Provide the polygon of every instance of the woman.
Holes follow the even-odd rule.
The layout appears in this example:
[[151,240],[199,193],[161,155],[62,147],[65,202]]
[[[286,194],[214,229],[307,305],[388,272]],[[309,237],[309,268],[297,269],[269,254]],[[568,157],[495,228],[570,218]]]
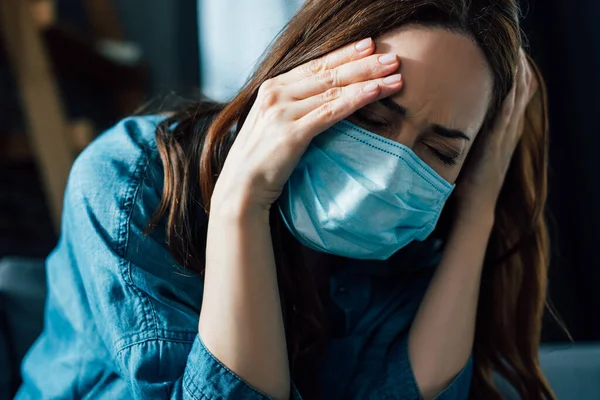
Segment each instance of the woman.
[[173,115],[129,118],[104,135],[80,156],[73,169],[67,191],[61,241],[48,261],[49,293],[44,332],[23,363],[24,383],[18,397],[161,398],[290,398],[499,399],[492,373],[501,373],[525,399],[554,398],[540,370],[537,357],[545,292],[548,247],[543,212],[546,193],[546,109],[543,82],[522,51],[516,1],[406,0],[324,0],[307,2],[281,34],[246,87],[227,105],[201,103]]

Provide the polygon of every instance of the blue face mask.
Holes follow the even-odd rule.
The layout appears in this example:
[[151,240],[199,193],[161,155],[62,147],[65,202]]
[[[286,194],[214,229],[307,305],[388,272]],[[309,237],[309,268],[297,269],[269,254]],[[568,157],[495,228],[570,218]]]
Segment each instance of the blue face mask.
[[407,147],[367,131],[347,121],[341,121],[319,135],[313,140],[289,179],[278,202],[280,212],[289,230],[304,245],[315,250],[351,258],[385,260],[412,241],[426,239],[434,229],[442,209],[454,186],[446,181]]

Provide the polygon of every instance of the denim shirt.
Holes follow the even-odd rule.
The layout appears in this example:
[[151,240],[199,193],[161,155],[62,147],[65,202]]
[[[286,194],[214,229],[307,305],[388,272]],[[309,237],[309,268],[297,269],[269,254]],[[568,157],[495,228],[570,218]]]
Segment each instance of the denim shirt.
[[[202,343],[197,329],[203,291],[203,279],[186,271],[171,257],[161,226],[146,236],[146,227],[160,200],[163,182],[162,166],[153,134],[162,117],[147,116],[126,119],[101,136],[80,155],[72,168],[66,191],[60,241],[47,260],[48,291],[43,332],[26,357],[22,365],[23,382],[16,399],[78,398],[195,399],[269,399],[266,395],[251,386],[215,358]],[[401,263],[374,263],[359,261],[340,270],[328,278],[330,297],[326,303],[333,332],[319,370],[324,399],[417,399],[421,397],[410,365],[407,340],[408,330],[439,257],[422,257],[422,253],[432,254],[424,245],[414,244],[399,252]],[[466,366],[437,398],[445,400],[468,398],[473,363],[470,359]],[[301,394],[293,386],[290,398],[301,399]]]

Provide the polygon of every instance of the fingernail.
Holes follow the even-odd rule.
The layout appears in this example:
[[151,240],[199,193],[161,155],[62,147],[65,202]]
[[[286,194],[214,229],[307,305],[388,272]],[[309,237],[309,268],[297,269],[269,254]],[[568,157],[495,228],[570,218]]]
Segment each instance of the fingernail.
[[371,37],[360,41],[355,45],[356,50],[360,52],[361,52],[370,48],[372,41]]
[[377,90],[378,88],[378,84],[373,82],[371,83],[370,83],[365,86],[364,85],[363,91],[368,93],[369,92],[373,92]]
[[387,65],[395,63],[397,60],[397,55],[392,53],[387,53],[389,54],[385,54],[379,57],[378,60],[381,64]]
[[392,84],[399,83],[401,80],[401,75],[399,74],[393,74],[395,75],[391,75],[385,78],[384,78],[382,82],[385,84]]

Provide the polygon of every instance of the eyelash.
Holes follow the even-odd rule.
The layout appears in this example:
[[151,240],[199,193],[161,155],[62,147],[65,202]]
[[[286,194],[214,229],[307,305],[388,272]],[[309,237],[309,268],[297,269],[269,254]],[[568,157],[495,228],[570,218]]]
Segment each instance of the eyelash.
[[373,113],[363,109],[355,111],[355,115],[364,123],[369,126],[379,128],[383,128],[389,126],[389,121],[382,117],[378,116]]
[[430,146],[427,146],[442,163],[448,166],[455,166],[457,163],[456,157],[452,156],[449,156],[442,153],[438,150]]
[[[384,128],[389,126],[389,121],[382,117],[376,115],[368,110],[361,109],[355,112],[355,114],[363,123],[371,127],[376,128]],[[427,148],[432,151],[436,158],[443,164],[449,166],[455,166],[457,163],[457,156],[449,156],[442,153],[438,150],[431,146],[427,145]]]

